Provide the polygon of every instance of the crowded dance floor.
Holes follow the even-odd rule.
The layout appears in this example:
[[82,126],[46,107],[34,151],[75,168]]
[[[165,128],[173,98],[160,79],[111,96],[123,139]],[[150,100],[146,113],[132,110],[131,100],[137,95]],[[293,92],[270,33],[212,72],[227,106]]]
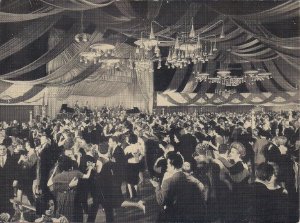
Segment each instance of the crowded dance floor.
[[0,7],[0,222],[89,222],[102,223],[106,222],[247,223],[299,223],[299,155],[300,151],[299,30],[299,1],[243,1],[114,0],[2,0]]

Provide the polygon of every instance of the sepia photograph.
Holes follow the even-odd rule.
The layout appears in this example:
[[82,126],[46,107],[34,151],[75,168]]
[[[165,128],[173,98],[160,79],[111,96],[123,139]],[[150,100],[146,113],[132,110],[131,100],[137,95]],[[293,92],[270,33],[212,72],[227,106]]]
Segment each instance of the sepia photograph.
[[123,223],[300,223],[299,209],[300,100],[300,0],[0,0],[0,223],[14,222],[93,223],[117,222]]

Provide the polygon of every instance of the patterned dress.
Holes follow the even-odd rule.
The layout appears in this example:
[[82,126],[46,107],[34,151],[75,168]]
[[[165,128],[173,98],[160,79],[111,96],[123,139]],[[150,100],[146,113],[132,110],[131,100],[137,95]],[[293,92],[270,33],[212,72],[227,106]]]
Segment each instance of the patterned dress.
[[54,176],[53,181],[54,191],[56,195],[57,205],[57,214],[60,214],[65,216],[69,221],[73,222],[74,220],[74,206],[75,189],[69,190],[69,184],[72,180],[74,177],[81,178],[83,177],[83,173],[77,170],[73,170],[71,171],[65,171]]

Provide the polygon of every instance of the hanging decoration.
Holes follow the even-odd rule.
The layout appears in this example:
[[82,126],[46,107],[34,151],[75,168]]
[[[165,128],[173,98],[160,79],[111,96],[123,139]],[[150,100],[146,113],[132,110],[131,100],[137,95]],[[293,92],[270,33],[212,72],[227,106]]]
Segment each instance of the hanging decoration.
[[192,19],[190,32],[182,32],[178,33],[173,46],[170,47],[168,56],[166,61],[166,65],[170,68],[174,68],[177,67],[181,68],[193,63],[195,64],[200,62],[204,63],[208,61],[218,49],[216,43],[218,38],[222,39],[225,38],[224,29],[224,21],[220,20],[215,23],[206,29],[208,30],[214,27],[220,23],[222,23],[222,27],[220,35],[214,34],[206,36],[197,35],[195,31],[194,24]]
[[88,40],[88,34],[86,33],[84,33],[83,20],[83,11],[81,11],[81,17],[80,21],[81,27],[81,32],[75,35],[75,41],[78,42],[78,43],[82,41],[83,42],[87,42]]
[[158,22],[154,21],[152,21],[150,25],[150,33],[148,39],[147,37],[143,37],[143,33],[145,32],[141,32],[141,36],[140,39],[134,42],[137,46],[135,53],[135,59],[139,61],[150,60],[154,60],[154,59],[159,61],[159,63],[158,67],[161,67],[161,60],[162,62],[161,53],[159,47],[159,45],[161,41],[158,40],[158,37],[155,36],[153,27],[153,23],[155,23],[162,27]]
[[207,82],[212,84],[215,83],[220,84],[226,86],[231,86],[235,87],[247,82],[251,84],[253,84],[258,81],[265,81],[263,80],[272,78],[272,74],[271,73],[264,70],[258,69],[256,70],[250,70],[244,71],[244,75],[241,77],[232,76],[230,70],[221,70],[217,71],[217,76],[211,76],[211,74],[206,73],[202,73],[196,70],[194,73],[196,76],[196,80],[199,82]]

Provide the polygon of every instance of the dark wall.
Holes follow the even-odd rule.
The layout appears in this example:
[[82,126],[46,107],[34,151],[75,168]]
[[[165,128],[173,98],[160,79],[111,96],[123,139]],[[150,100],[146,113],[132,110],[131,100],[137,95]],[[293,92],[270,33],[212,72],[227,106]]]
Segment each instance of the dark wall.
[[0,121],[10,121],[17,120],[21,122],[28,122],[30,118],[30,111],[32,111],[34,110],[34,106],[26,105],[7,105],[9,106],[4,105],[0,105]]

